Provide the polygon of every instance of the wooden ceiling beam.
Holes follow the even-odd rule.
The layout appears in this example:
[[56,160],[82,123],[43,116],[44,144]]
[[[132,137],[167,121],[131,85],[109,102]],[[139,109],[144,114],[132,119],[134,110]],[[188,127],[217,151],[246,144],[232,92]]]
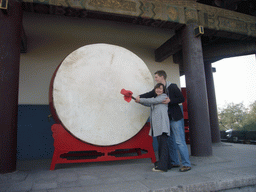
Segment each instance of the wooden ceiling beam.
[[168,40],[165,43],[155,50],[155,60],[156,62],[160,62],[166,59],[170,56],[176,53],[181,50],[182,47],[180,35],[178,32],[177,34],[176,34]]

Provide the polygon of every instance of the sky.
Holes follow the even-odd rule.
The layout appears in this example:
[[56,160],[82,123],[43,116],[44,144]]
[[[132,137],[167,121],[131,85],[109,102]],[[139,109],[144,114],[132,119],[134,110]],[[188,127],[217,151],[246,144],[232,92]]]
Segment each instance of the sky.
[[[227,104],[232,102],[236,104],[243,102],[244,106],[247,107],[256,100],[256,62],[255,55],[248,55],[246,56],[242,56],[224,59],[221,60],[214,63],[212,63],[212,67],[216,67],[216,71],[213,75],[215,88],[216,99],[218,108],[223,108]],[[185,87],[185,78],[183,75],[181,78],[181,87]]]

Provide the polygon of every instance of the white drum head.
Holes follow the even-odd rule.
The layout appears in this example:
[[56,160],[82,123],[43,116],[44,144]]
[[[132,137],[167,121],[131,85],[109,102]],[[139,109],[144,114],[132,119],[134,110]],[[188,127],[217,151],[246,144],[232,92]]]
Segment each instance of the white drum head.
[[115,145],[128,140],[139,132],[149,117],[150,112],[150,108],[136,103],[133,100],[129,103],[124,100],[124,96],[120,94],[121,89],[132,90],[134,98],[138,95],[152,90],[153,86],[153,79],[149,70],[145,64],[140,58],[130,51],[124,48],[118,46],[105,44],[93,44],[79,48],[66,57],[57,70],[53,80],[52,91],[53,106],[59,119],[65,128],[74,136],[83,141],[94,145],[105,146]]

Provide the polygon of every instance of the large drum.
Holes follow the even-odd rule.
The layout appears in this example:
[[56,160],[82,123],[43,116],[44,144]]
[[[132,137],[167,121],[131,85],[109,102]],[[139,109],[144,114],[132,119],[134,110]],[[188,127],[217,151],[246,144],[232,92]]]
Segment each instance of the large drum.
[[61,123],[72,135],[81,140],[90,144],[101,146],[109,146],[118,144],[128,140],[138,133],[146,122],[149,116],[150,112],[149,108],[136,103],[133,100],[129,103],[124,100],[124,96],[120,92],[123,88],[132,91],[135,97],[142,93],[152,90],[153,86],[153,80],[150,71],[142,60],[132,52],[124,48],[118,46],[106,44],[92,44],[80,48],[68,55],[58,67],[55,72],[52,79],[50,89],[50,101],[51,111],[56,121]]

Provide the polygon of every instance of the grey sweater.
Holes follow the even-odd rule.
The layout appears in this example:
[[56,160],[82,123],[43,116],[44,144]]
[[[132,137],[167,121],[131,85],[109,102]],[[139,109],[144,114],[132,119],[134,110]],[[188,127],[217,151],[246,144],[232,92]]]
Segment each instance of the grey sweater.
[[150,120],[151,127],[150,132],[149,134],[152,136],[158,136],[163,134],[161,133],[168,133],[166,134],[170,136],[170,124],[168,114],[168,104],[163,104],[162,101],[168,96],[164,93],[154,98],[140,98],[140,102],[141,104],[146,106],[151,107]]

